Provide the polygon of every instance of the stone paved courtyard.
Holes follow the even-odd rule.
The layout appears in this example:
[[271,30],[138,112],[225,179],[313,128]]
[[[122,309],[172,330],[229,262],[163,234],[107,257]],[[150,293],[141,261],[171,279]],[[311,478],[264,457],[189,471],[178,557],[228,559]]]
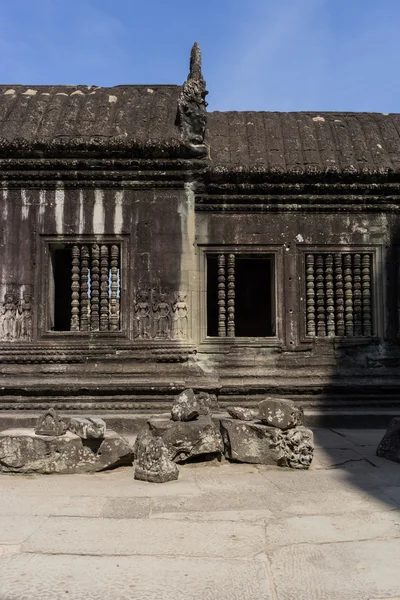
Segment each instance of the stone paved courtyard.
[[400,465],[375,457],[375,449],[384,432],[380,430],[315,430],[317,448],[311,471],[303,472],[240,464],[195,464],[182,467],[178,481],[160,485],[134,481],[132,467],[90,475],[19,476],[1,475],[0,480],[0,600],[57,600],[61,599],[110,600],[375,600],[400,599]]

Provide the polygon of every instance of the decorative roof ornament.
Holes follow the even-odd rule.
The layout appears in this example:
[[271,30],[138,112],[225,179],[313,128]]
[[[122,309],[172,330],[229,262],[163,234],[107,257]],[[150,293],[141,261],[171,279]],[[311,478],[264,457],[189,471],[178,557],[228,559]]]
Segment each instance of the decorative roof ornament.
[[205,98],[208,93],[206,89],[206,83],[202,74],[202,61],[200,48],[197,42],[192,47],[190,59],[190,71],[188,77],[183,86],[178,102],[178,119],[182,137],[185,143],[200,154],[205,154],[207,151],[204,141],[205,132],[207,120],[207,113],[206,109],[207,105]]

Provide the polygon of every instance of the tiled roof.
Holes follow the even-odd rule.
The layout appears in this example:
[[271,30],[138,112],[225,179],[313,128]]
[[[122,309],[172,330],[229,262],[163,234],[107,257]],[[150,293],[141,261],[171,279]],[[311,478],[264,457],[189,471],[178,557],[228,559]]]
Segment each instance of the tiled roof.
[[211,156],[214,168],[222,170],[285,172],[323,171],[344,172],[377,172],[400,171],[400,114],[362,113],[332,113],[294,112],[290,113],[268,112],[210,112],[208,116],[208,142],[211,148]]
[[[329,171],[345,173],[400,172],[400,114],[363,113],[263,112],[209,112],[206,141],[209,147],[214,171],[291,172],[320,172]],[[140,144],[166,144],[178,146],[182,143],[180,130],[177,124],[177,109],[181,86],[163,85],[128,85],[109,88],[78,86],[40,86],[0,85],[0,148],[17,143],[21,149],[21,141],[31,145],[36,143],[65,144],[123,144],[134,141]]]
[[1,85],[0,90],[0,139],[10,142],[21,138],[29,142],[40,140],[50,141],[60,139],[77,138],[85,140],[102,139],[133,139],[143,142],[150,140],[169,141],[180,140],[180,132],[176,124],[177,104],[181,86],[118,86],[110,88],[78,86],[39,86]]

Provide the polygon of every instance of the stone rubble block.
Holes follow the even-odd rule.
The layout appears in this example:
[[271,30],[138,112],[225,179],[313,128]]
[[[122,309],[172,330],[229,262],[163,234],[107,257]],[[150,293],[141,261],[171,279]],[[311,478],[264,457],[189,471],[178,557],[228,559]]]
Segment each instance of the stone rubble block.
[[151,434],[162,439],[168,451],[168,455],[171,461],[182,462],[195,457],[199,457],[203,455],[221,455],[223,451],[223,443],[221,434],[209,415],[204,415],[193,421],[187,422],[177,421],[173,421],[166,416],[153,417],[147,421],[144,429],[140,432],[135,445],[135,456],[140,443],[141,437]]
[[83,439],[101,439],[105,437],[106,427],[105,421],[100,418],[92,417],[87,418],[77,417],[72,417],[69,422],[68,429],[73,433],[77,435]]
[[242,421],[231,418],[223,418],[220,422],[221,430],[224,443],[224,451],[226,458],[240,462],[288,467],[295,469],[308,469],[312,461],[314,450],[313,435],[312,431],[302,426],[295,427],[285,431],[254,421]]
[[384,436],[378,446],[376,452],[377,456],[396,462],[400,462],[400,418],[398,417],[392,419]]
[[226,410],[231,417],[235,419],[246,421],[251,421],[259,419],[259,413],[258,409],[254,409],[245,407],[235,406],[227,407]]
[[135,446],[135,453],[136,461],[134,469],[134,478],[138,480],[154,483],[164,483],[178,479],[179,471],[177,464],[170,460],[168,450],[163,441],[162,438],[154,436],[152,432],[146,431],[137,442]]
[[193,389],[186,389],[175,399],[171,411],[171,416],[173,421],[181,421],[185,422],[194,420],[201,415],[206,415],[210,413],[211,400],[211,396],[205,393],[200,393],[196,396]]
[[0,471],[7,473],[38,473],[42,474],[61,473],[84,473],[101,471],[119,466],[133,464],[133,450],[129,444],[122,436],[111,430],[106,431],[104,439],[91,439],[85,440],[68,430],[63,436],[55,437],[36,435],[33,429],[14,429],[0,432]]
[[259,418],[264,424],[284,430],[300,425],[303,425],[304,421],[303,409],[295,403],[289,400],[277,398],[268,397],[260,402],[258,406]]

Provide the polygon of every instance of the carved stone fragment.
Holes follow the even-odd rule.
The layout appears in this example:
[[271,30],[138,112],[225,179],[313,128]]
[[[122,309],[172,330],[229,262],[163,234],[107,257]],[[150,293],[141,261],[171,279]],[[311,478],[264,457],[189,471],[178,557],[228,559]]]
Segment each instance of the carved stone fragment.
[[187,389],[182,392],[174,401],[171,411],[171,416],[173,421],[190,421],[196,419],[202,412],[203,408],[192,389]]
[[230,416],[235,419],[246,421],[251,421],[255,420],[259,418],[259,410],[245,407],[235,406],[231,407],[227,407],[227,411]]
[[163,483],[178,479],[179,473],[179,468],[174,462],[170,460],[168,450],[160,437],[156,437],[147,431],[138,438],[135,447],[135,454],[136,460],[134,472],[134,478],[138,480],[146,481],[154,483]]
[[304,427],[298,427],[285,431],[259,423],[226,418],[221,420],[221,430],[224,443],[224,451],[226,458],[240,462],[281,466],[297,469],[308,469],[312,461],[314,449],[312,431]]
[[212,408],[218,408],[218,402],[216,394],[212,394],[203,391],[195,393],[196,399],[200,405],[201,409],[200,415],[205,415],[210,414]]
[[56,410],[50,407],[38,420],[35,429],[35,434],[45,436],[59,436],[64,435],[67,430],[67,424],[59,416]]
[[68,426],[68,430],[77,435],[83,439],[100,439],[104,438],[106,430],[106,423],[100,418],[95,418],[97,417],[90,418],[72,417],[69,422]]
[[136,442],[135,453],[136,454],[141,443],[141,438],[150,434],[162,439],[168,451],[168,456],[170,460],[182,462],[195,457],[215,455],[219,456],[223,451],[223,444],[221,435],[218,429],[214,424],[210,416],[200,416],[197,420],[188,422],[174,422],[166,416],[161,416],[157,417],[153,417],[147,421],[144,429],[140,432]]
[[15,429],[0,432],[0,472],[54,474],[96,472],[119,466],[133,464],[133,450],[124,438],[112,430],[108,430],[103,440],[83,440],[78,436],[69,431],[65,435],[57,437],[44,436],[35,434],[32,429]]
[[303,424],[303,412],[302,408],[289,400],[274,398],[267,398],[260,402],[258,407],[259,415],[259,419],[265,424],[285,430],[294,427],[294,426]]
[[400,462],[400,418],[398,417],[392,419],[384,436],[378,446],[376,452],[377,456],[391,460],[396,462]]

